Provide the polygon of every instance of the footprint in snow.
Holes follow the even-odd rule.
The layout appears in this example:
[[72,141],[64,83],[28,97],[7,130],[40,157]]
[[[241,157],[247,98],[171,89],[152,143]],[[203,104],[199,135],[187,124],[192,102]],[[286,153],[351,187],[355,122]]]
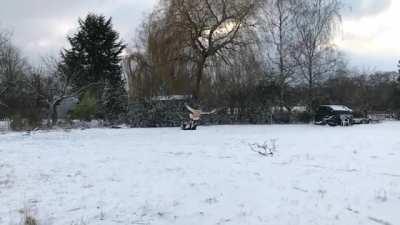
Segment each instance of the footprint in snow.
[[381,219],[376,218],[372,217],[368,217],[368,219],[378,224],[385,225],[392,225],[392,224],[388,222]]
[[214,204],[218,203],[218,202],[217,198],[213,197],[212,198],[208,198],[204,201],[208,204]]

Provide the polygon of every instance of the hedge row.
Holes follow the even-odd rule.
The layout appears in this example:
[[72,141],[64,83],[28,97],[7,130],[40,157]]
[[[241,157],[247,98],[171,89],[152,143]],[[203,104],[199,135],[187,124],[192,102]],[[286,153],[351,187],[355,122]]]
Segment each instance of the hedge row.
[[[194,105],[193,102],[187,101],[148,101],[129,105],[128,122],[132,127],[177,127],[181,125],[183,121],[187,121],[189,118],[189,111],[186,109],[185,104]],[[223,108],[219,109],[215,114],[202,117],[201,124],[204,125],[240,124],[256,124],[287,123],[309,123],[312,119],[312,115],[305,113],[291,113],[285,112],[272,114],[270,109],[268,107],[254,106],[249,106],[242,109],[237,108],[235,109]]]

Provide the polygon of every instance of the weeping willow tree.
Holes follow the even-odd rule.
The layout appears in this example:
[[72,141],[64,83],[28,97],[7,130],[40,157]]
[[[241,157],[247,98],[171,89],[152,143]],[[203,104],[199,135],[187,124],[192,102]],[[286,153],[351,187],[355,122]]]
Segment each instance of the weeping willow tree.
[[170,7],[173,12],[173,27],[176,33],[183,34],[184,43],[188,49],[192,52],[191,59],[194,64],[194,70],[192,78],[194,84],[193,91],[193,96],[200,99],[201,93],[201,85],[204,78],[204,70],[208,63],[208,61],[214,57],[218,57],[226,62],[230,61],[227,55],[229,51],[235,51],[242,47],[248,43],[244,36],[255,27],[252,18],[256,10],[256,1],[252,0],[216,0],[212,1],[208,0],[170,0]]
[[[176,94],[192,94],[197,100],[201,96],[201,87],[209,78],[205,73],[212,60],[219,59],[227,63],[230,59],[229,54],[248,44],[247,32],[253,29],[254,23],[251,19],[256,7],[255,0],[237,0],[233,1],[219,0],[212,1],[204,0],[164,0],[154,11],[142,28],[138,40],[139,45],[127,60],[127,70],[131,79],[131,85],[135,91],[140,93],[131,93],[135,95]],[[140,83],[145,84],[140,88],[136,88]],[[147,87],[143,91],[143,86]]]
[[182,34],[175,33],[171,26],[173,18],[170,16],[170,12],[166,6],[160,6],[162,9],[157,8],[142,25],[136,36],[135,45],[130,54],[125,58],[124,65],[124,70],[128,79],[130,101],[136,101],[148,97],[164,95],[190,94],[190,80],[188,74],[191,74],[191,62],[187,50],[184,45]]

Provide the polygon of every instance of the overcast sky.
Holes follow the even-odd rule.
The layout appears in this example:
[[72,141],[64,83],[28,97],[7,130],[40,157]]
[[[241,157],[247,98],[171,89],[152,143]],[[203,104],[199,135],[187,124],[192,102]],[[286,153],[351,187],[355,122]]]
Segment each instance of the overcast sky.
[[[120,33],[125,42],[130,43],[137,27],[141,22],[143,16],[149,13],[157,0],[5,0],[0,8],[0,26],[12,30],[15,44],[22,49],[24,55],[28,56],[29,60],[35,63],[41,56],[56,55],[62,47],[66,47],[66,35],[74,32],[77,25],[77,18],[83,17],[89,12],[100,13],[108,16],[112,16],[115,27]],[[400,58],[400,27],[398,23],[400,19],[400,0],[343,0],[344,2],[342,30],[335,41],[339,48],[346,53],[350,66],[371,70],[397,70],[397,62]]]

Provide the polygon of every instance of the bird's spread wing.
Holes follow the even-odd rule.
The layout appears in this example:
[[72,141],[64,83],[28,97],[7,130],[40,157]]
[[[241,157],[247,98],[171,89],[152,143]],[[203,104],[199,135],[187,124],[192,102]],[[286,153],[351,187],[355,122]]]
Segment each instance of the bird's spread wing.
[[215,114],[217,111],[217,109],[215,109],[210,112],[202,112],[204,111],[194,109],[189,106],[190,105],[185,104],[185,106],[188,110],[194,114],[207,115],[211,114]]
[[186,108],[191,112],[194,113],[196,110],[190,107],[189,105],[185,104]]
[[201,112],[202,115],[207,115],[214,114],[218,111],[215,109],[210,112]]

